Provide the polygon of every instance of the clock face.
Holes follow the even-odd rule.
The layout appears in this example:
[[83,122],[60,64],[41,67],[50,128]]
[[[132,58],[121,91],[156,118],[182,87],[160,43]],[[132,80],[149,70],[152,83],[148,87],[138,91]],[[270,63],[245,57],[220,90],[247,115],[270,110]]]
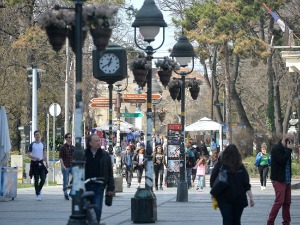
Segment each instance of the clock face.
[[99,66],[102,71],[107,74],[113,74],[118,70],[120,66],[120,62],[119,59],[115,54],[111,53],[106,53],[100,58],[99,62]]

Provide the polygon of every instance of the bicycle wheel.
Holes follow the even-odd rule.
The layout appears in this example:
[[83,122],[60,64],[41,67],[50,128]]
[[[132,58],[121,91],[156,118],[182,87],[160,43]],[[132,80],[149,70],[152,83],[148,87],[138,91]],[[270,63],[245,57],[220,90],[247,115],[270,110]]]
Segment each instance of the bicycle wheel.
[[86,211],[86,217],[87,225],[99,225],[99,223],[98,223],[96,214],[94,208],[87,208]]

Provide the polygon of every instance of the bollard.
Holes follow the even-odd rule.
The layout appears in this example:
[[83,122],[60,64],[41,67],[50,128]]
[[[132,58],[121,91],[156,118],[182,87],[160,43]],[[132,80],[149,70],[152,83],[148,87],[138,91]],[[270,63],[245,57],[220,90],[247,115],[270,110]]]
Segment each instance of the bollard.
[[157,206],[156,197],[152,191],[148,189],[144,188],[138,188],[134,196],[134,198],[131,198],[131,220],[135,223],[155,223],[157,220]]

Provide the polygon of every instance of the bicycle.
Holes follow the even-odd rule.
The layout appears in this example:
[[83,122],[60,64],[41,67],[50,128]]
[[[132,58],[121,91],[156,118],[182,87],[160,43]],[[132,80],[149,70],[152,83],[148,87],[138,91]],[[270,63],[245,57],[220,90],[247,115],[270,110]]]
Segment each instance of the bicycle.
[[[99,225],[96,214],[95,209],[96,206],[90,202],[95,193],[92,191],[85,191],[81,194],[80,199],[82,200],[83,208],[86,219],[86,224],[89,225]],[[98,183],[102,183],[103,185],[103,180],[105,180],[101,177],[92,177],[94,178],[89,178],[84,181],[84,184],[86,184],[90,182]],[[72,187],[72,183],[65,188],[63,189],[71,189]]]

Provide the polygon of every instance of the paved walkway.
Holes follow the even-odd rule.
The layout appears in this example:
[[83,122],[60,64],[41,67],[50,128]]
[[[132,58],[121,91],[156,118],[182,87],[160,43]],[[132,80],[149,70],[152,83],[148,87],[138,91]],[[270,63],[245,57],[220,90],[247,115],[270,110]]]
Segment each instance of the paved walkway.
[[[64,200],[61,186],[54,186],[50,187],[44,187],[43,192],[43,201],[35,201],[34,188],[28,188],[18,189],[18,194],[14,201],[0,202],[0,225],[38,225],[42,224],[47,225],[66,225],[71,214],[71,201]],[[188,196],[188,203],[176,202],[176,198],[177,188],[164,188],[164,190],[155,192],[157,199],[157,225],[178,225],[187,224],[192,225],[196,224],[211,225],[215,225],[222,224],[221,216],[219,210],[214,210],[212,207],[209,191],[208,185],[203,191],[196,191],[195,188],[189,189]],[[274,192],[270,183],[267,184],[267,189],[263,191],[260,190],[258,179],[251,179],[252,189],[254,194],[256,203],[255,207],[247,207],[244,211],[242,218],[242,225],[264,225],[266,221],[274,200]],[[133,183],[132,188],[127,188],[125,182],[123,182],[124,189],[122,193],[117,193],[112,206],[108,207],[104,205],[102,217],[102,223],[106,223],[106,225],[111,225],[132,224],[131,217],[131,201],[136,191],[137,183]],[[292,225],[300,225],[300,189],[292,190],[292,205],[291,207]],[[281,225],[281,214],[280,212],[275,225]],[[292,183],[299,183],[299,180]]]

